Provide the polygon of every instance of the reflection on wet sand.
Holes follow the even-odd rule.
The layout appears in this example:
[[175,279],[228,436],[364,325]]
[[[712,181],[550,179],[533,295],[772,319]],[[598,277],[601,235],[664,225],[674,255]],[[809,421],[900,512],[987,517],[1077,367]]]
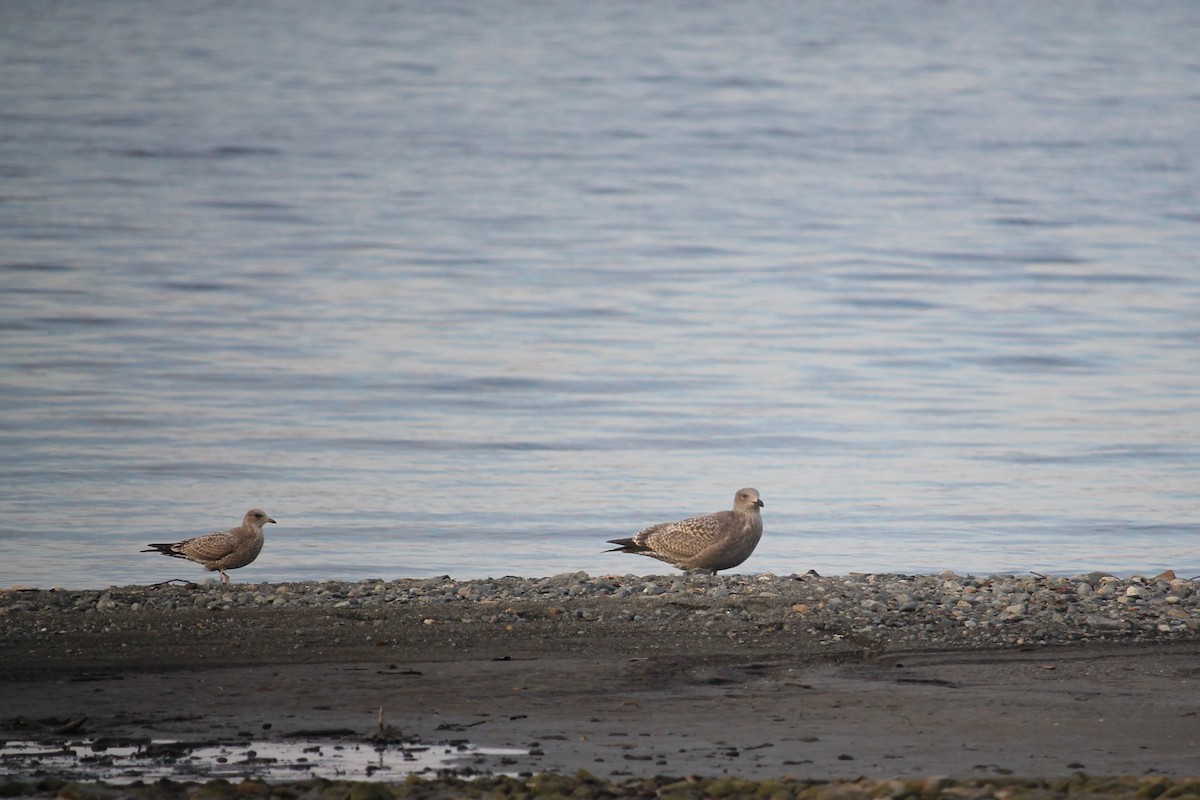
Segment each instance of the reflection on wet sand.
[[401,743],[373,743],[350,740],[311,740],[289,741],[248,740],[232,742],[133,739],[15,740],[0,746],[0,761],[6,774],[15,779],[30,779],[49,775],[72,780],[100,780],[114,785],[163,779],[190,780],[255,778],[269,781],[294,780],[308,777],[357,780],[373,778],[401,779],[410,775],[445,776],[503,773],[512,756],[527,754],[525,750],[477,747],[460,738],[426,745],[417,739]]

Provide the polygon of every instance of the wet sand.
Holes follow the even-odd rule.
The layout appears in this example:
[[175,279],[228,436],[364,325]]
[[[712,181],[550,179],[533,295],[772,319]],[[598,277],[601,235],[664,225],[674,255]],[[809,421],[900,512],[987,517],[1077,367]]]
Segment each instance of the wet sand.
[[[1200,771],[1200,641],[1113,641],[981,648],[938,641],[934,647],[915,646],[898,630],[895,641],[831,641],[802,628],[746,619],[671,619],[668,623],[611,613],[617,600],[583,600],[568,608],[529,601],[514,623],[486,608],[265,608],[98,614],[59,612],[5,615],[6,635],[0,643],[0,725],[6,738],[47,736],[83,718],[72,736],[193,740],[371,735],[383,720],[408,740],[453,741],[520,751],[479,764],[481,770],[509,773],[588,770],[599,777],[686,775],[774,778],[1057,776],[1075,773],[1190,776]],[[633,598],[628,607],[645,608],[649,598]]]

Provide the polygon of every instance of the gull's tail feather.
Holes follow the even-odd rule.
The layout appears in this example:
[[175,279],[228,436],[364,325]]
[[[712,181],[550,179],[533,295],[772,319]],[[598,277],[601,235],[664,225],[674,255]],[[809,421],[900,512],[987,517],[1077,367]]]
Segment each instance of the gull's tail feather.
[[608,540],[608,543],[619,545],[618,547],[603,551],[605,552],[644,553],[652,549],[639,543],[633,537],[621,539]]
[[150,543],[147,548],[139,552],[157,552],[165,555],[184,559],[188,559],[187,556],[175,549],[179,543]]

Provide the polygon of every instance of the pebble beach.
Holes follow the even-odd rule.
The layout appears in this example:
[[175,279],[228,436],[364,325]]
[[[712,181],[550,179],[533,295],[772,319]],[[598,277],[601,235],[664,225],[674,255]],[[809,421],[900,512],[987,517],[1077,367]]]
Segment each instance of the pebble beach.
[[740,626],[765,631],[799,628],[827,645],[852,640],[892,646],[968,645],[972,647],[1080,642],[1117,639],[1148,641],[1192,639],[1200,629],[1200,582],[1169,573],[1121,578],[1102,572],[1053,577],[1038,575],[967,576],[950,573],[917,576],[866,574],[832,577],[809,575],[701,576],[594,576],[578,573],[531,579],[510,577],[457,581],[448,577],[414,580],[221,585],[184,582],[80,591],[16,588],[0,593],[0,617],[8,639],[39,630],[44,615],[82,613],[82,628],[100,629],[113,614],[190,610],[233,611],[240,609],[428,609],[430,622],[454,623],[458,611],[468,616],[463,621],[516,624],[534,616],[563,616],[563,620],[676,624],[686,621],[707,630]]
[[5,755],[5,796],[68,797],[722,797],[1175,797],[1195,793],[1200,699],[1194,688],[1200,647],[1200,593],[1194,580],[1173,575],[961,575],[948,572],[934,575],[559,575],[541,578],[421,579],[233,584],[177,582],[90,590],[13,587],[0,595],[0,737],[83,751],[120,743],[142,752],[150,741],[259,751],[286,741],[323,749],[384,745],[385,714],[391,748],[474,753],[471,760],[421,771],[322,777],[260,772],[264,759],[247,759],[244,774],[196,772],[196,756],[106,772],[84,757],[64,770]]

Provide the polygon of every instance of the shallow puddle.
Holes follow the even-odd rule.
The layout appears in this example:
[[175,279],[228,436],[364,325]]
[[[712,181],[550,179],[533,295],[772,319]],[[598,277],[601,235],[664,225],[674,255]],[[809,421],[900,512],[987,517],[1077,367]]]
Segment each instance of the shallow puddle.
[[0,763],[5,774],[16,779],[31,779],[48,775],[69,780],[101,780],[111,783],[127,783],[160,779],[189,780],[257,778],[270,781],[293,780],[314,777],[330,779],[401,779],[411,774],[453,772],[457,774],[493,773],[492,767],[513,763],[513,757],[527,755],[525,750],[475,747],[465,742],[372,745],[368,743],[331,741],[252,741],[191,743],[165,740],[112,741],[87,739],[58,742],[19,740],[0,743]]

